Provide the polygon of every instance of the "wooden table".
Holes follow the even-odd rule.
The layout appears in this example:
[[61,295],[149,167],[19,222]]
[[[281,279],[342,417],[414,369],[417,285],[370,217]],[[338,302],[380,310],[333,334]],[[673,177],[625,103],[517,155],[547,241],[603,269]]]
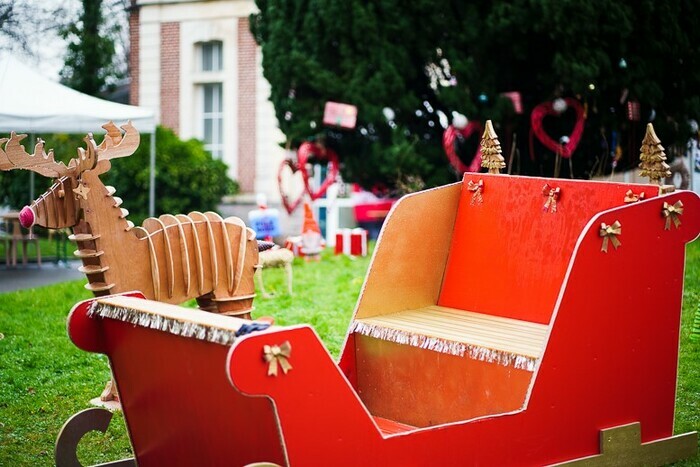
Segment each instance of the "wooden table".
[[27,263],[27,244],[34,241],[37,253],[37,263],[41,267],[41,256],[38,236],[34,235],[31,229],[25,234],[22,229],[19,212],[8,212],[2,215],[2,219],[6,227],[6,233],[4,237],[6,258],[6,266],[16,267],[19,247],[22,246],[22,263],[25,267]]

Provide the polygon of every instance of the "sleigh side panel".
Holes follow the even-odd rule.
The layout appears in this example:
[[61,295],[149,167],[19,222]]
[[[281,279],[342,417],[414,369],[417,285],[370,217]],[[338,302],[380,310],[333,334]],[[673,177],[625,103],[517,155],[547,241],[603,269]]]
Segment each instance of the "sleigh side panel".
[[[270,397],[275,407],[290,465],[346,465],[364,457],[369,458],[367,449],[378,448],[381,437],[379,429],[334,361],[313,330],[305,325],[273,332],[250,335],[234,344],[229,355],[228,373],[232,385],[244,394]],[[286,343],[290,349],[288,361],[290,367],[286,373],[278,365],[276,376],[270,373],[270,363],[265,358],[266,347],[281,346]]]
[[[142,466],[181,465],[243,465],[254,462],[269,461],[284,465],[286,461],[272,405],[268,399],[245,397],[230,386],[224,371],[229,346],[173,334],[169,332],[115,319],[86,316],[92,299],[75,307],[69,319],[69,336],[83,350],[103,352],[108,356],[119,393],[125,419],[137,462]],[[176,308],[194,322],[206,323],[237,319],[217,316],[197,310],[181,308],[142,300],[145,306],[156,308],[166,306]]]

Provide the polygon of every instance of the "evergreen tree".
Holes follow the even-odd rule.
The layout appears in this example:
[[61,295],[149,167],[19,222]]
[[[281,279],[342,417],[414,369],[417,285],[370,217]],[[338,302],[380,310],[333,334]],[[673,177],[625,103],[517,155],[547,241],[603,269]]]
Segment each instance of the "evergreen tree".
[[[434,0],[364,2],[360,0],[255,0],[260,12],[251,17],[251,30],[262,48],[264,73],[272,87],[271,97],[282,130],[293,145],[322,133],[342,158],[344,178],[368,186],[384,185],[392,188],[402,176],[419,176],[429,187],[453,179],[441,145],[442,128],[454,110],[480,122],[492,118],[508,154],[513,133],[517,133],[524,173],[550,175],[555,155],[535,146],[534,163],[528,157],[529,114],[535,105],[559,97],[575,97],[584,102],[587,116],[584,138],[574,157],[574,169],[579,177],[587,176],[616,131],[624,141],[625,163],[630,167],[638,162],[639,139],[651,115],[667,145],[683,141],[683,126],[687,118],[700,118],[700,27],[700,11],[692,0],[597,0],[585,3],[579,0],[476,0],[469,2]],[[358,128],[352,132],[321,128],[323,104],[330,99],[358,106]],[[513,106],[500,93],[518,90],[522,96],[524,113],[516,116]],[[640,101],[642,110],[640,122],[626,119],[626,100]],[[558,136],[568,134],[572,125],[564,114]],[[385,119],[384,108],[391,108],[392,121]],[[549,119],[544,126],[555,126]]]
[[119,33],[119,23],[108,22],[104,15],[105,11],[115,14],[121,13],[120,6],[122,2],[105,0],[82,0],[82,11],[77,22],[71,24],[62,30],[62,35],[68,42],[68,50],[65,60],[65,67],[60,71],[61,82],[66,85],[81,92],[95,96],[106,90],[107,86],[124,76],[124,70],[119,69],[119,61],[115,59],[115,38]]
[[671,176],[670,167],[665,161],[667,160],[664,149],[653,128],[652,124],[648,124],[645,136],[642,142],[640,158],[640,176],[649,178],[651,183],[662,184],[664,179]]
[[481,147],[482,167],[487,168],[489,173],[494,174],[499,174],[501,169],[505,168],[505,162],[503,157],[500,143],[496,134],[491,120],[487,120],[481,142]]

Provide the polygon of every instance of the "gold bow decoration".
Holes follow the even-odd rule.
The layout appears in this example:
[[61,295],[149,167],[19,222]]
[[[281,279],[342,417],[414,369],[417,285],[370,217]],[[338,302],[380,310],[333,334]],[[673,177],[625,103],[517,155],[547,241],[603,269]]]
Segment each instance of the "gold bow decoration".
[[662,212],[663,217],[666,219],[665,226],[665,230],[670,230],[671,223],[672,221],[676,228],[679,228],[681,222],[679,217],[683,214],[683,205],[680,200],[675,203],[671,205],[664,201]]
[[288,360],[290,357],[292,348],[288,340],[280,345],[265,345],[263,351],[264,355],[264,359],[269,365],[267,375],[270,376],[278,376],[278,366],[281,367],[283,373],[287,374],[292,367]]
[[602,244],[601,251],[607,253],[608,249],[608,242],[611,242],[614,248],[617,249],[621,244],[620,240],[616,237],[621,234],[621,225],[619,221],[615,221],[612,225],[606,225],[605,223],[601,223],[601,226],[599,232],[599,236],[603,238],[603,242]]
[[624,202],[627,203],[632,203],[640,201],[645,199],[645,192],[642,192],[638,195],[635,193],[630,189],[625,194]]
[[542,190],[543,196],[547,196],[547,200],[543,207],[543,211],[548,211],[552,213],[556,213],[557,209],[557,202],[560,196],[561,191],[559,187],[553,188],[548,184],[545,184]]
[[484,185],[483,180],[480,180],[476,183],[470,180],[468,184],[468,191],[472,192],[472,196],[470,204],[474,205],[475,204],[480,204],[483,202],[483,198],[482,194]]

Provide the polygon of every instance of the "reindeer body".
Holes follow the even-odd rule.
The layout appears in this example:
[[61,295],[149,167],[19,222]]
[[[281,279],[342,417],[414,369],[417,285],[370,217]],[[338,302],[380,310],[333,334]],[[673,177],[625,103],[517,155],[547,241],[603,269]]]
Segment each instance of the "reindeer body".
[[81,271],[89,278],[85,287],[97,296],[139,289],[148,299],[178,304],[196,297],[201,308],[249,318],[255,292],[253,276],[258,262],[258,249],[254,233],[239,219],[234,217],[223,219],[216,213],[193,212],[188,215],[168,215],[147,219],[140,228],[127,220],[128,211],[121,208],[122,200],[114,195],[114,188],[105,186],[98,177],[111,167],[110,158],[129,156],[138,147],[138,133],[128,124],[123,127],[126,131],[123,137],[118,128],[111,123],[104,126],[108,133],[101,145],[97,146],[90,135],[85,139],[89,147],[67,166],[53,162],[52,154],[43,154],[43,142],[39,142],[33,156],[27,155],[19,144],[22,137],[13,134],[0,157],[0,169],[19,168],[34,170],[50,177],[56,172],[57,182],[31,205],[21,211],[22,224],[36,224],[50,228],[73,227],[71,239],[77,242],[78,249],[75,253],[82,261]]

